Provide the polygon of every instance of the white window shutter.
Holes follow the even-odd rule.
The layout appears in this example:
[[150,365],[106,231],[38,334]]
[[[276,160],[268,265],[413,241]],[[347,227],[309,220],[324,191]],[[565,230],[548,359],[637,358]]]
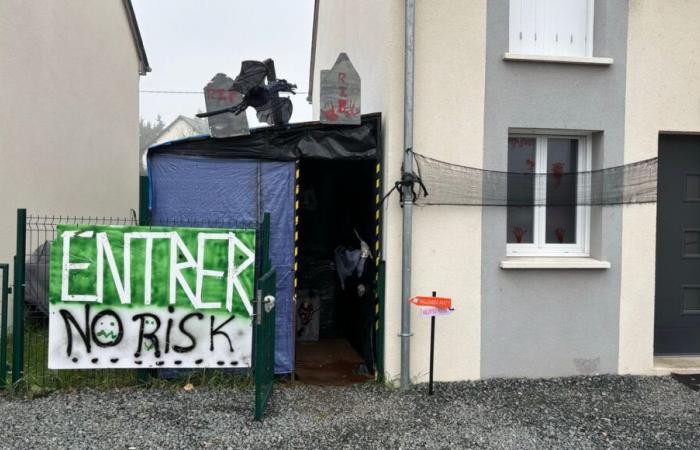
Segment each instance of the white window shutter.
[[589,56],[587,50],[587,40],[589,16],[589,4],[592,0],[542,0],[544,4],[544,49],[547,54],[566,56]]
[[509,24],[510,47],[509,51],[522,54],[541,54],[542,37],[538,34],[538,9],[540,0],[510,0],[510,26]]
[[583,56],[592,56],[592,33],[593,0],[510,0],[509,51],[514,53],[538,55]]

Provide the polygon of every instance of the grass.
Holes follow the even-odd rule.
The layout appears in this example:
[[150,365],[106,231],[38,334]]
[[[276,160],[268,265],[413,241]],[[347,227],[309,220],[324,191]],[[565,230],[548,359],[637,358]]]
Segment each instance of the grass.
[[147,370],[148,375],[146,383],[139,383],[136,369],[98,369],[54,370],[48,369],[48,325],[45,317],[39,320],[28,320],[25,325],[24,340],[24,375],[20,381],[13,386],[11,382],[12,350],[12,335],[8,336],[8,352],[7,393],[11,396],[36,397],[58,390],[71,390],[81,388],[110,389],[139,386],[145,388],[172,389],[182,389],[189,385],[213,389],[246,388],[253,385],[253,378],[246,373],[236,372],[225,369],[204,369],[192,370],[182,369],[182,375],[172,379],[158,378],[156,370]]
[[137,385],[136,370],[49,370],[48,365],[48,326],[45,320],[29,320],[25,323],[24,340],[24,370],[23,377],[15,385],[11,385],[12,360],[13,348],[12,336],[8,336],[8,371],[7,376],[8,392],[15,394],[25,393],[33,396],[59,389],[70,389],[82,387],[103,388],[110,388],[132,386]]
[[155,377],[151,377],[143,386],[147,388],[169,389],[178,390],[190,387],[196,387],[210,389],[246,389],[254,387],[253,377],[246,374],[236,373],[229,373],[222,369],[208,369],[191,370],[183,369],[183,375],[174,379],[166,379]]

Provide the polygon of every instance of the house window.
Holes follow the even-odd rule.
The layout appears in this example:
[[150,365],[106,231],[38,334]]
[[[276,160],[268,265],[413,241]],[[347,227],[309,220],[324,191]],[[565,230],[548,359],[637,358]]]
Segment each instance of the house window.
[[[578,204],[585,188],[576,173],[590,170],[590,138],[586,136],[562,136],[510,135],[508,142],[508,186],[507,231],[507,254],[513,256],[537,255],[542,256],[589,256],[590,207]],[[542,176],[531,176],[535,173],[547,174]]]
[[518,54],[535,55],[566,56],[591,57],[593,40],[593,0],[510,0],[510,25],[509,52]]

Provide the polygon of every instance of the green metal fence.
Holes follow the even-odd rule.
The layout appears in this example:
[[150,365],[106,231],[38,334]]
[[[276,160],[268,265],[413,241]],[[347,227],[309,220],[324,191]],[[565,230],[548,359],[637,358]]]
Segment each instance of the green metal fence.
[[272,266],[269,257],[270,235],[270,214],[265,214],[262,229],[258,236],[259,247],[261,247],[259,271],[262,275],[257,280],[256,292],[255,335],[254,343],[255,361],[255,413],[254,418],[258,421],[262,420],[272,394],[274,378],[275,317],[276,313],[275,305],[276,289],[276,271]]
[[84,386],[97,387],[102,385],[117,386],[135,385],[137,380],[135,370],[48,370],[48,294],[50,247],[56,236],[56,225],[62,224],[127,225],[136,225],[136,218],[47,216],[27,216],[25,209],[19,209],[17,216],[17,246],[15,259],[12,340],[12,383],[16,385],[20,380],[28,385],[46,388],[79,387]]
[[[12,384],[20,382],[43,388],[119,386],[129,386],[141,383],[158,374],[157,370],[117,369],[48,370],[48,290],[50,249],[51,243],[56,237],[57,224],[137,225],[137,217],[128,218],[76,216],[28,216],[24,208],[17,211],[17,246],[14,266],[12,331],[0,333],[2,337],[8,341],[7,345],[0,345],[12,357],[8,360]],[[160,225],[171,226],[220,228],[260,228],[257,224],[232,220],[220,220],[214,221],[161,221]],[[187,370],[187,376],[205,378],[240,377],[242,373],[218,369]],[[1,282],[5,284],[8,270],[0,267]],[[3,309],[3,324],[6,315]],[[2,293],[7,294],[7,288]]]

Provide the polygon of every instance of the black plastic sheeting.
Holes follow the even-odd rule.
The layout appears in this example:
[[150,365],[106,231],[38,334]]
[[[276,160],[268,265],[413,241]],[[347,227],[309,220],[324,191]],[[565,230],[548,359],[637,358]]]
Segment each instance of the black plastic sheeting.
[[285,127],[267,127],[252,129],[250,135],[239,136],[227,138],[213,138],[209,136],[197,136],[162,144],[148,148],[149,155],[160,153],[213,158],[232,158],[289,161],[305,158],[326,159],[375,160],[380,159],[381,155],[380,131],[381,117],[379,113],[362,115],[361,124],[356,126],[322,124],[318,122],[309,122],[289,125]]

